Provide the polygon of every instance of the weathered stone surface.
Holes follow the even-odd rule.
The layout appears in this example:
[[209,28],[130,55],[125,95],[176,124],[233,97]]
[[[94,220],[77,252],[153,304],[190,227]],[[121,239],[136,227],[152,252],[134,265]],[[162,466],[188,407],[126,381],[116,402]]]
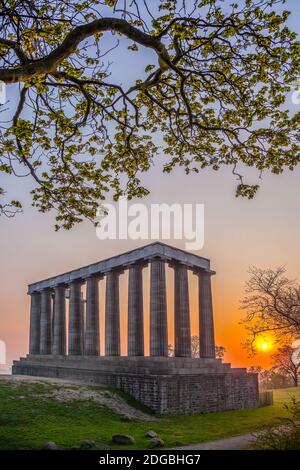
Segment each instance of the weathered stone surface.
[[145,435],[147,436],[145,437],[154,438],[158,437],[157,433],[155,431],[151,430],[150,430],[148,431],[147,431]]
[[81,449],[89,449],[95,447],[95,441],[91,440],[87,440],[89,439],[82,441],[81,445]]
[[135,443],[135,441],[134,437],[130,435],[120,434],[114,434],[112,437],[112,439],[113,443],[123,445],[130,445]]
[[98,278],[94,277],[87,278],[87,290],[86,297],[87,295],[86,312],[86,325],[84,345],[84,354],[87,355],[98,356],[99,354],[100,343],[99,338],[99,293]]
[[65,286],[58,286],[55,288],[54,305],[54,320],[53,337],[53,341],[52,354],[57,355],[66,355],[66,313]]
[[215,358],[215,347],[214,330],[213,311],[212,302],[211,281],[211,277],[210,273],[204,272],[198,272],[199,286],[198,290],[199,294],[199,314],[200,336],[199,334],[200,342],[200,357],[205,358]]
[[167,316],[166,282],[165,273],[165,262],[160,259],[154,259],[151,261],[150,300],[150,356],[168,356],[168,339]]
[[153,437],[155,438],[150,439],[149,446],[147,447],[152,448],[162,447],[166,444],[165,443],[162,439],[158,437]]
[[30,319],[30,328],[29,351],[30,354],[40,354],[40,334],[41,300],[41,293],[36,292],[31,295]]
[[128,303],[128,356],[144,356],[144,330],[143,307],[143,287],[142,272],[143,266],[138,264],[129,266]]
[[52,339],[51,330],[51,291],[48,289],[42,291],[41,298],[41,304],[40,335],[40,354],[44,354],[46,355],[51,354]]
[[176,357],[191,357],[191,341],[190,318],[189,301],[188,278],[187,267],[177,263],[174,267],[174,308],[175,330],[175,337],[174,352]]
[[69,355],[75,355],[75,356],[83,354],[83,340],[82,309],[81,282],[71,282],[70,289],[69,316]]
[[171,261],[179,261],[193,269],[203,269],[210,272],[210,261],[207,259],[160,242],[155,242],[150,244],[119,255],[111,258],[94,263],[87,266],[76,269],[70,272],[55,276],[29,285],[28,292],[30,294],[45,288],[52,288],[59,284],[68,284],[76,279],[79,280],[85,279],[89,276],[97,274],[102,274],[112,269],[118,269],[126,267],[131,263],[140,262],[158,255]]
[[30,356],[13,364],[13,373],[27,375],[62,378],[81,381],[86,383],[107,385],[121,389],[143,403],[159,415],[187,415],[195,413],[230,410],[245,408],[256,408],[258,404],[258,385],[257,374],[247,373],[245,369],[231,369],[229,364],[223,364],[218,360],[212,359],[139,357],[135,358],[121,357],[116,358],[108,357],[62,357],[58,358],[42,356]]
[[[230,364],[223,364],[215,358],[214,328],[212,302],[210,261],[167,245],[155,243],[31,285],[28,292],[32,295],[30,338],[30,355],[13,364],[13,373],[78,380],[86,383],[105,384],[125,391],[160,415],[173,415],[258,407],[257,375],[247,374],[245,369],[231,369]],[[188,280],[188,270],[192,270],[199,278],[200,356],[197,360],[191,357]],[[128,337],[128,357],[120,356],[119,274],[125,269],[129,269]],[[167,264],[175,268],[175,313],[175,357],[168,358],[168,331],[165,269]],[[142,266],[151,263],[150,300],[150,357],[144,357],[143,319]],[[99,345],[98,288],[96,278],[106,276],[105,357],[99,357]],[[69,332],[65,333],[64,290],[67,286],[70,290]],[[87,289],[86,309],[81,288],[85,281]],[[55,289],[54,324],[50,301]],[[69,346],[68,355],[64,355],[66,338]]]
[[51,441],[48,442],[47,442],[42,446],[42,450],[58,450],[58,448],[55,442]]
[[106,274],[106,285],[105,308],[105,354],[108,356],[120,356],[120,322],[119,299],[119,271],[111,271]]

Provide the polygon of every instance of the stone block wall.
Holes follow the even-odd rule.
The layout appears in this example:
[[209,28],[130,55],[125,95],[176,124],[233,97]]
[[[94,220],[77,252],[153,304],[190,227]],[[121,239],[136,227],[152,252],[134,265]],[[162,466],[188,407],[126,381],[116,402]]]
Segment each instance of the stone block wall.
[[257,374],[249,374],[243,369],[224,369],[225,373],[207,373],[160,375],[124,372],[119,373],[105,370],[94,370],[90,368],[82,368],[58,365],[51,361],[48,365],[29,362],[25,360],[21,360],[13,365],[13,374],[20,374],[76,380],[84,383],[108,385],[122,390],[143,403],[159,415],[188,415],[203,412],[210,412],[248,408],[257,408],[259,399]]

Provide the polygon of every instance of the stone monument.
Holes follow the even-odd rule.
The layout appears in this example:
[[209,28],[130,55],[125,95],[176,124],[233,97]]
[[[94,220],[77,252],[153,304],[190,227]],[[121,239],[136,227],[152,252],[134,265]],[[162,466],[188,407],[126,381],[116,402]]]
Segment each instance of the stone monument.
[[[109,385],[124,390],[159,414],[170,414],[175,415],[258,407],[258,376],[240,368],[233,368],[215,357],[214,323],[212,301],[211,276],[215,273],[211,269],[209,260],[159,242],[151,244],[69,272],[29,285],[28,293],[31,297],[29,354],[13,364],[13,374],[19,374],[80,380],[85,383]],[[198,278],[200,358],[191,358],[191,339],[188,275],[189,269]],[[128,323],[127,356],[120,356],[120,335],[119,276],[125,270],[129,270],[128,295]],[[166,268],[174,269],[174,357],[168,357],[167,299],[166,290]],[[150,264],[150,356],[144,356],[143,268]],[[105,312],[105,355],[100,357],[99,314],[99,292],[98,283],[106,277]],[[66,297],[69,297],[68,326],[66,322]],[[82,295],[82,284],[86,286],[85,305]]]

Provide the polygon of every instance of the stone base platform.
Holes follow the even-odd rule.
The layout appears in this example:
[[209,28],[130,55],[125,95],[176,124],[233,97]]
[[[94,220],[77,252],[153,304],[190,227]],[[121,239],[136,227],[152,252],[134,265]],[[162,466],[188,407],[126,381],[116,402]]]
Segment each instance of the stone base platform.
[[48,377],[77,380],[86,384],[103,384],[121,389],[146,405],[159,415],[186,415],[203,412],[209,412],[258,407],[258,383],[257,374],[247,373],[245,369],[235,369],[217,359],[149,357],[105,357],[29,355],[13,363],[12,374]]

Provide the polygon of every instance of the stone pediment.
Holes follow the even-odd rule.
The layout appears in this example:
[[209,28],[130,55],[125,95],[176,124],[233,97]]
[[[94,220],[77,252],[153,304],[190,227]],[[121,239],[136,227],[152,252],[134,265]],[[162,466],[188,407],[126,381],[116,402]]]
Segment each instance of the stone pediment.
[[111,270],[118,269],[123,269],[134,263],[146,262],[156,257],[160,258],[170,263],[179,263],[183,264],[188,268],[195,271],[200,270],[215,274],[210,269],[210,260],[166,244],[159,242],[155,242],[150,244],[109,258],[53,277],[28,285],[28,294],[47,288],[53,288],[60,284],[64,284],[68,285],[71,281],[80,280],[84,280],[90,276],[95,275],[101,275]]

